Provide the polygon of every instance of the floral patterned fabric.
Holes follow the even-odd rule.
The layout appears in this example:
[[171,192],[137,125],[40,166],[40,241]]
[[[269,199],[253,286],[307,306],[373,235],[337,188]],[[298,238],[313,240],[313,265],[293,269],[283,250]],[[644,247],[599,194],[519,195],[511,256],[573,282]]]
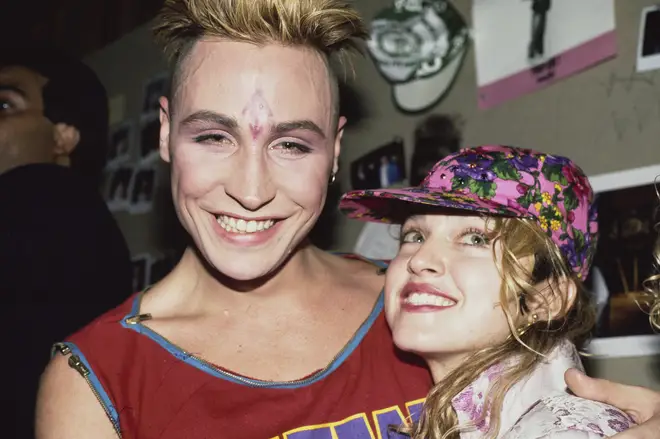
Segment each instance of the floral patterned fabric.
[[[505,397],[500,416],[500,427],[497,439],[548,439],[552,438],[573,439],[591,439],[608,437],[627,429],[633,424],[632,419],[619,410],[608,405],[576,397],[566,392],[563,372],[572,367],[583,369],[574,345],[566,341],[553,350],[545,361],[537,367],[530,376],[512,386]],[[490,387],[504,372],[508,364],[514,363],[515,359],[510,363],[498,364],[488,369],[476,380],[453,399],[452,403],[461,425],[475,425],[472,429],[460,433],[461,439],[484,439],[488,433],[490,422],[488,414],[484,415],[484,401]]]
[[340,209],[350,217],[372,222],[398,222],[402,220],[401,213],[406,203],[410,203],[498,215],[534,219],[561,249],[571,267],[582,279],[586,278],[595,251],[597,236],[597,212],[593,204],[593,191],[583,171],[568,158],[546,154],[532,150],[496,145],[490,145],[462,150],[446,157],[436,164],[419,187],[396,189],[360,190],[348,192],[340,200]]

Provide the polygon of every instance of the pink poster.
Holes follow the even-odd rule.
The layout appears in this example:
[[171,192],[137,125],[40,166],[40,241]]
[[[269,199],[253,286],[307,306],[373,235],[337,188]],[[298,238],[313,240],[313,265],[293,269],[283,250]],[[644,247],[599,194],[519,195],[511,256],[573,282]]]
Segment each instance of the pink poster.
[[476,58],[479,109],[487,109],[550,85],[562,79],[616,56],[616,44],[614,0],[475,0],[473,8],[473,30]]

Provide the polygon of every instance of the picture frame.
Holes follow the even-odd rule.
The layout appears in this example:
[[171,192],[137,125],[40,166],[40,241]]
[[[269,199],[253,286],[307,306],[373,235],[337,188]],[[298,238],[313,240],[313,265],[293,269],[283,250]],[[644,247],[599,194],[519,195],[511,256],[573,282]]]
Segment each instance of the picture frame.
[[[637,261],[628,260],[628,265],[633,262],[633,268],[620,266],[617,261],[616,269],[607,266],[603,271],[607,274],[602,278],[610,288],[607,304],[602,311],[603,315],[599,320],[601,328],[597,330],[595,336],[586,347],[586,351],[594,358],[619,358],[656,355],[660,354],[660,334],[654,333],[646,315],[638,307],[635,311],[635,291],[641,289],[640,284],[648,275],[637,269]],[[660,173],[660,164],[601,174],[589,177],[593,189],[598,199],[600,212],[599,223],[601,238],[590,277],[594,279],[594,272],[603,259],[599,259],[599,251],[610,251],[613,238],[613,216],[610,211],[616,204],[616,194],[619,193],[630,199],[629,203],[634,203],[635,192],[639,192],[638,198],[643,195],[644,212],[639,214],[649,220],[645,223],[637,223],[636,228],[648,232],[647,236],[653,236],[652,242],[640,250],[642,255],[652,260],[652,250],[657,238],[657,232],[654,226],[658,219],[655,215],[659,201],[656,195],[656,187]],[[634,314],[639,319],[637,328],[629,328],[626,319],[630,320],[629,316]],[[621,284],[610,279],[619,279],[626,284],[624,293],[621,292]],[[603,330],[602,325],[603,321],[609,322],[609,330]],[[658,269],[649,266],[647,261],[646,269]],[[627,226],[627,234],[630,235],[631,228]],[[652,211],[649,218],[649,207]],[[619,195],[618,199],[625,198]]]
[[641,13],[637,49],[637,72],[643,72],[656,69],[660,69],[660,5],[652,5],[642,9]]

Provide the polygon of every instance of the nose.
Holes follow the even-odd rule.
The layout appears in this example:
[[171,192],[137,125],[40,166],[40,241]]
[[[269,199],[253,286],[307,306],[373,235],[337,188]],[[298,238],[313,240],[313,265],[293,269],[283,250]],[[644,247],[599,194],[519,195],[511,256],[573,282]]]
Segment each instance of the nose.
[[230,177],[225,185],[225,192],[247,210],[252,211],[256,211],[271,202],[275,196],[276,192],[276,188],[272,180],[267,163],[259,150],[250,150],[246,147],[240,154],[239,159],[235,164]]
[[429,245],[431,242],[424,242],[408,260],[408,271],[412,274],[419,276],[435,276],[444,274],[446,271],[446,264],[440,247]]

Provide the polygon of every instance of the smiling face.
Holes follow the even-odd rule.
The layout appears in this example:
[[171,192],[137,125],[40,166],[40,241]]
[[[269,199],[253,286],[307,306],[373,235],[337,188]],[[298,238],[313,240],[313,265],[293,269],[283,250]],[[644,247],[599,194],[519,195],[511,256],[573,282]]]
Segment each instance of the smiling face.
[[500,301],[501,278],[493,254],[490,232],[486,230],[486,220],[477,216],[467,216],[434,214],[413,216],[404,223],[401,233],[402,241],[399,252],[388,268],[386,279],[386,317],[392,329],[395,343],[401,349],[419,354],[430,363],[436,361],[449,366],[456,365],[470,353],[505,340],[510,332]]
[[336,172],[343,118],[337,121],[333,111],[334,105],[331,79],[326,62],[321,55],[309,49],[274,45],[256,46],[248,43],[213,40],[202,40],[196,44],[184,63],[171,113],[165,100],[161,118],[161,156],[172,164],[172,190],[178,216],[206,260],[225,276],[242,281],[261,278],[275,271],[306,237],[322,211],[331,172]]

